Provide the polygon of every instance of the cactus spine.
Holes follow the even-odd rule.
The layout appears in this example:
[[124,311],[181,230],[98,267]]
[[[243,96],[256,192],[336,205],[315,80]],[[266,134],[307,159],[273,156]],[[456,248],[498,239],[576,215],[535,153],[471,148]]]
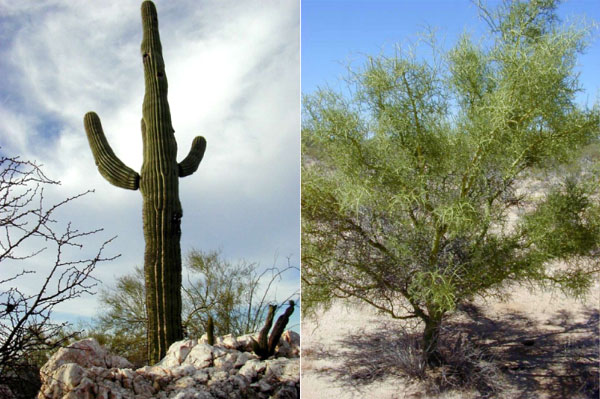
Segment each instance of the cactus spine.
[[177,164],[177,148],[167,98],[168,87],[159,35],[157,12],[154,4],[150,1],[144,1],[141,8],[143,31],[143,38],[141,46],[145,81],[145,92],[142,109],[141,127],[143,143],[143,163],[140,174],[125,165],[113,152],[104,135],[99,117],[92,111],[84,116],[84,124],[90,146],[100,173],[112,184],[118,187],[134,190],[140,189],[143,199],[143,227],[146,246],[144,264],[146,291],[146,304],[148,315],[147,335],[149,363],[154,364],[164,356],[170,344],[183,338],[181,318],[181,257],[180,246],[182,210],[178,192],[178,178],[190,175],[196,171],[204,154],[206,143],[204,137],[196,137],[186,158]]

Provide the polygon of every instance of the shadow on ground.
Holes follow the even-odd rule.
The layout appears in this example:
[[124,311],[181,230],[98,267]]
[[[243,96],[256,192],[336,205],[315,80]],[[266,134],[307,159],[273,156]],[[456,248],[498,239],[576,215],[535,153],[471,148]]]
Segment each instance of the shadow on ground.
[[561,399],[599,398],[599,323],[600,315],[597,309],[587,308],[577,315],[580,322],[575,321],[575,315],[563,310],[556,312],[544,325],[520,312],[504,313],[501,319],[492,319],[485,315],[479,307],[470,304],[462,307],[460,313],[447,321],[441,337],[440,348],[448,363],[434,372],[424,370],[420,360],[419,335],[398,324],[382,323],[374,329],[349,336],[338,341],[343,349],[335,351],[313,348],[302,354],[310,359],[328,358],[336,360],[336,366],[322,371],[348,387],[368,389],[368,384],[391,377],[406,380],[419,380],[431,395],[450,390],[476,391],[476,397],[505,397],[513,399],[527,399],[541,397]]

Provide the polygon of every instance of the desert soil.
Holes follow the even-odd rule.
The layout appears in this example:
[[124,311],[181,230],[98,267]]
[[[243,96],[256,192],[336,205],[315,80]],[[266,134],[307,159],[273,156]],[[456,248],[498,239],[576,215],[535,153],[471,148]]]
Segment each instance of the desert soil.
[[476,389],[462,387],[440,390],[415,380],[408,379],[395,365],[386,348],[392,348],[405,329],[402,322],[380,315],[371,308],[355,303],[337,303],[317,318],[304,318],[302,322],[301,399],[372,399],[433,398],[459,399],[480,398],[533,399],[577,399],[598,398],[600,285],[596,283],[591,294],[581,301],[568,298],[557,292],[531,292],[524,287],[514,287],[510,298],[503,301],[498,300],[476,301],[449,318],[446,325],[451,334],[463,334],[469,342],[489,355],[497,372],[498,386],[496,390],[484,392]]

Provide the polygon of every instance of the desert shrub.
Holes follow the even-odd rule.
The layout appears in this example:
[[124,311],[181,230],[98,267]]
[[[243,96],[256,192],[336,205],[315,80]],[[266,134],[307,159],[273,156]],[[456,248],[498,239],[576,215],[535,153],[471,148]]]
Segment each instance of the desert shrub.
[[[439,339],[445,318],[471,298],[498,296],[512,283],[558,287],[568,294],[583,296],[591,287],[600,268],[600,212],[597,173],[569,176],[554,183],[542,197],[533,200],[527,210],[522,208],[521,186],[536,173],[570,161],[600,138],[598,105],[583,108],[576,102],[575,93],[582,88],[575,69],[578,55],[586,46],[592,29],[584,25],[561,25],[556,14],[557,0],[503,2],[496,10],[481,9],[490,29],[489,36],[476,40],[465,34],[450,51],[440,50],[432,39],[430,57],[418,57],[415,49],[398,48],[394,54],[367,57],[362,67],[352,69],[341,92],[327,87],[305,96],[303,102],[302,137],[302,289],[304,314],[320,310],[339,298],[356,298],[396,319],[421,320],[425,362],[433,367],[443,364]],[[525,212],[514,224],[510,219],[513,212]],[[566,268],[551,268],[562,260]]]
[[[275,294],[276,284],[286,272],[297,268],[289,263],[280,269],[274,266],[260,271],[258,264],[244,261],[234,263],[224,259],[218,251],[205,251],[191,250],[186,259],[185,268],[187,272],[182,287],[183,298],[182,317],[185,335],[190,338],[199,338],[207,331],[208,323],[212,318],[215,336],[230,334],[237,336],[258,331],[265,319],[269,303]],[[132,273],[118,277],[115,286],[100,289],[100,299],[102,310],[92,322],[82,327],[86,332],[86,336],[95,338],[114,353],[126,358],[139,368],[147,363],[146,336],[146,318],[144,272],[137,266]]]

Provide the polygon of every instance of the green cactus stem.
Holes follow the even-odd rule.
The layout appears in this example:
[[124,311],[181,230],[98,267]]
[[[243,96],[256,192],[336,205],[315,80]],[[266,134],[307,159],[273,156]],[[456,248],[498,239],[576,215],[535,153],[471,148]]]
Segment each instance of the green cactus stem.
[[287,324],[288,324],[290,315],[294,312],[294,301],[290,300],[288,308],[285,310],[284,314],[280,315],[272,329],[270,336],[269,337],[269,332],[273,323],[273,320],[276,309],[276,305],[269,305],[268,313],[263,328],[259,331],[258,341],[253,339],[252,345],[254,353],[264,360],[275,354],[275,349]]
[[214,345],[215,341],[214,336],[214,324],[213,317],[209,315],[207,322],[206,332],[207,334],[207,341],[209,345]]
[[289,321],[289,317],[290,317],[294,310],[294,301],[290,300],[288,306],[288,307],[282,315],[280,315],[272,329],[268,342],[268,350],[270,355],[274,354],[277,343],[278,344],[281,337]]
[[276,305],[269,305],[268,313],[263,328],[259,331],[258,341],[253,339],[252,345],[254,353],[262,359],[266,359],[270,356],[268,348],[268,334],[271,328],[273,321],[274,316],[276,309]]
[[90,146],[100,173],[112,184],[118,187],[134,190],[140,189],[143,200],[143,227],[146,246],[144,264],[148,319],[147,332],[149,361],[152,365],[164,357],[170,344],[183,338],[181,315],[181,257],[180,246],[182,209],[178,192],[178,178],[190,175],[196,171],[203,157],[207,142],[203,137],[195,137],[189,153],[179,164],[176,159],[177,149],[167,98],[168,86],[159,33],[156,6],[150,1],[144,1],[141,8],[143,31],[141,50],[145,81],[145,93],[143,102],[141,127],[143,143],[143,162],[140,175],[127,166],[116,156],[107,141],[98,116],[91,111],[84,116],[84,124]]

